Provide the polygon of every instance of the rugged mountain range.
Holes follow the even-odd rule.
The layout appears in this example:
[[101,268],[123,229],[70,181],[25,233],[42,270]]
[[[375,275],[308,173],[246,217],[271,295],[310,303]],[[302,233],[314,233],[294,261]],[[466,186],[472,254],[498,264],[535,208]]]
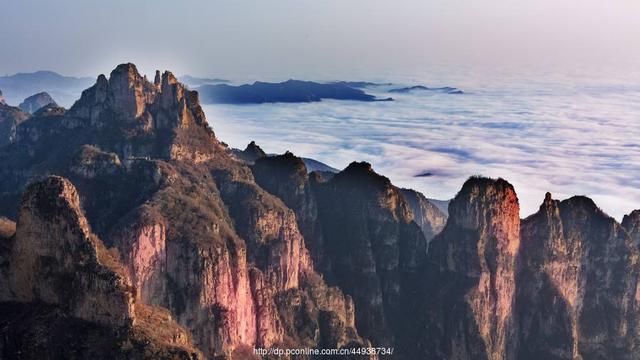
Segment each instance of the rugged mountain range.
[[[121,358],[154,359],[196,358],[227,359],[256,359],[255,347],[326,348],[394,347],[393,355],[378,358],[421,359],[640,359],[638,344],[640,211],[633,212],[619,224],[584,196],[558,201],[547,195],[538,213],[521,221],[516,191],[503,179],[470,178],[449,205],[447,215],[420,193],[398,188],[368,164],[355,162],[338,173],[308,170],[304,160],[290,153],[270,157],[253,142],[243,151],[233,151],[218,139],[207,123],[196,92],[186,89],[170,72],[156,73],[153,83],[140,75],[133,64],[122,64],[107,77],[102,75],[69,110],[49,105],[29,117],[11,109],[2,114],[0,134],[6,141],[0,149],[0,238],[0,354],[3,359]],[[339,358],[377,358],[360,354]]]

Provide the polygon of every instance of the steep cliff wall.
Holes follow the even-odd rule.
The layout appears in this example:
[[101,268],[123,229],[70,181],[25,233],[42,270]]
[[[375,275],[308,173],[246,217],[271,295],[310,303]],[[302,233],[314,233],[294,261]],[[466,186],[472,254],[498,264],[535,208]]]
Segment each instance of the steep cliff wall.
[[388,179],[375,173],[367,163],[353,163],[326,183],[312,180],[311,185],[318,204],[318,216],[324,236],[324,252],[330,260],[331,268],[329,282],[337,285],[353,297],[356,308],[356,323],[360,332],[377,344],[390,346],[396,343],[401,350],[401,343],[407,339],[407,315],[415,298],[414,294],[420,286],[415,283],[419,276],[426,252],[426,241],[420,229],[413,221],[412,214],[404,198]]
[[[574,197],[561,202],[553,199],[548,193],[538,212],[522,222],[522,246],[518,296],[518,311],[520,319],[520,345],[519,358],[525,359],[548,358],[566,359],[583,358],[605,358],[628,359],[637,358],[637,309],[638,253],[637,244],[617,222],[602,212],[590,199],[583,197]],[[633,234],[632,217],[628,217],[624,223]]]
[[516,283],[516,259],[520,244],[520,227],[518,199],[512,186],[502,179],[471,178],[464,184],[462,189],[450,204],[448,221],[443,231],[433,239],[428,256],[428,294],[426,299],[427,331],[423,334],[424,354],[440,358],[471,359],[513,359],[517,341],[514,314]]
[[[67,176],[77,185],[78,201],[86,210],[87,220],[123,263],[122,271],[131,282],[128,286],[137,290],[134,297],[138,302],[167,308],[175,319],[193,333],[194,343],[208,356],[232,356],[235,351],[281,344],[314,346],[320,342],[341,346],[351,342],[364,343],[355,330],[353,302],[336,288],[329,288],[315,270],[293,212],[278,199],[256,185],[249,168],[237,160],[225,146],[216,140],[198,103],[197,94],[187,90],[169,73],[157,74],[153,85],[140,75],[132,64],[122,64],[112,72],[109,79],[101,75],[96,82],[68,112],[44,117],[37,115],[20,127],[15,147],[0,149],[0,165],[3,213],[12,216],[10,208],[28,182],[53,172]],[[17,272],[27,277],[30,272],[25,270]],[[309,330],[301,334],[298,330],[301,326]],[[27,283],[17,279],[16,284]]]
[[[49,177],[28,187],[21,204],[14,241],[4,254],[9,269],[2,275],[6,276],[7,291],[2,292],[0,319],[1,328],[0,353],[5,359],[22,358],[28,359],[91,356],[97,358],[164,358],[189,359],[202,357],[191,344],[189,333],[174,322],[166,310],[149,307],[135,301],[135,291],[122,265],[93,233],[81,209],[77,192],[71,183],[61,177]],[[60,341],[62,332],[72,339],[68,342]],[[50,327],[49,331],[37,331]],[[51,332],[57,328],[61,333]]]

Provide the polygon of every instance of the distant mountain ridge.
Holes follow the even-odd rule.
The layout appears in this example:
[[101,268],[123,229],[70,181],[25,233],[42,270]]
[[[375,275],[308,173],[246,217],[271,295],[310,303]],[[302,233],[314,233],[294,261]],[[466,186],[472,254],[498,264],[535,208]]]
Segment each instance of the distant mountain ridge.
[[64,106],[68,106],[72,105],[82,91],[93,84],[94,78],[65,76],[52,71],[37,71],[30,73],[19,73],[12,75],[0,76],[0,89],[4,90],[5,101],[10,104],[16,105],[26,98],[34,94],[42,92],[46,92],[59,101]]
[[258,82],[237,86],[225,84],[213,85],[204,85],[197,88],[200,94],[202,102],[208,104],[251,104],[274,103],[298,103],[317,102],[324,99],[349,100],[369,102],[380,101],[393,101],[391,98],[380,99],[361,90],[341,83],[321,83],[309,81],[292,80],[278,83]]
[[180,77],[179,76],[178,80],[190,87],[196,87],[201,86],[207,84],[212,84],[229,83],[230,81],[225,79],[215,78],[207,78],[197,77],[189,75],[184,75]]
[[[420,85],[401,87],[388,89],[395,84],[388,82],[348,81],[335,81],[325,82],[319,81],[289,80],[277,83],[258,81],[251,84],[232,85],[230,80],[219,78],[209,78],[184,75],[178,79],[190,88],[199,91],[202,104],[251,104],[274,103],[305,103],[316,102],[326,99],[360,101],[364,102],[387,101],[393,101],[392,97],[385,97],[379,98],[364,91],[369,88],[390,93],[411,93],[415,91],[423,91],[448,94],[463,94],[462,90],[452,87],[437,87],[433,88]],[[5,102],[15,106],[28,97],[38,93],[46,92],[61,105],[67,108],[71,107],[82,91],[93,84],[94,78],[65,76],[55,72],[43,70],[29,73],[20,73],[0,77],[0,87],[4,92]]]
[[390,93],[409,93],[415,91],[427,91],[439,93],[450,94],[465,94],[462,90],[452,87],[440,87],[432,88],[420,85],[405,87],[401,88],[397,88],[389,90]]
[[45,92],[41,92],[26,98],[21,104],[20,102],[19,108],[24,111],[30,113],[34,113],[45,106],[50,105],[57,106],[57,104],[53,98],[49,94]]

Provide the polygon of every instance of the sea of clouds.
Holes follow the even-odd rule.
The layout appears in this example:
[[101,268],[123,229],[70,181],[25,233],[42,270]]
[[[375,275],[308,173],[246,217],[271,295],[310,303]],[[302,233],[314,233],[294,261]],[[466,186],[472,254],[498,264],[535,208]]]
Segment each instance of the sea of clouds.
[[[253,139],[268,153],[280,153],[289,150],[300,156],[314,158],[336,168],[343,168],[353,160],[370,162],[376,171],[387,176],[398,186],[413,188],[434,199],[451,199],[471,174],[504,178],[514,185],[519,196],[522,218],[534,213],[542,202],[545,192],[551,192],[554,198],[563,199],[575,195],[588,195],[606,212],[619,220],[625,214],[640,207],[640,84],[622,79],[611,81],[566,78],[549,80],[549,78],[507,78],[490,83],[459,80],[455,83],[427,83],[430,79],[423,79],[420,83],[429,86],[455,86],[465,91],[463,95],[442,94],[435,92],[416,92],[408,94],[392,94],[396,101],[369,103],[346,101],[327,101],[305,104],[209,105],[203,108],[218,137],[233,147],[243,148]],[[367,92],[386,97],[388,88],[368,88]],[[404,84],[414,84],[421,79],[413,77]],[[431,176],[416,176],[426,172]]]

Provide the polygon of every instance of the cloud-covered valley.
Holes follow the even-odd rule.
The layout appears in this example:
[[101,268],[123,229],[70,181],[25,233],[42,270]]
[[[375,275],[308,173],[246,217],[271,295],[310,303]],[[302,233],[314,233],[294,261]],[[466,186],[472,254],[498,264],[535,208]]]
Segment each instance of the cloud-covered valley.
[[640,135],[640,85],[618,83],[606,85],[574,82],[557,82],[535,83],[510,81],[509,86],[494,85],[465,88],[465,95],[429,93],[394,94],[395,102],[367,103],[328,101],[310,104],[212,105],[204,107],[209,120],[220,138],[234,147],[243,147],[253,139],[268,152],[277,153],[289,150],[301,156],[314,158],[341,169],[354,160],[371,162],[377,171],[391,178],[395,184],[420,190],[430,197],[444,199],[453,197],[465,179],[472,175],[503,177],[515,185],[520,199],[522,217],[534,213],[548,191],[560,199],[575,195],[591,196],[602,209],[618,219],[633,209],[640,208]]

